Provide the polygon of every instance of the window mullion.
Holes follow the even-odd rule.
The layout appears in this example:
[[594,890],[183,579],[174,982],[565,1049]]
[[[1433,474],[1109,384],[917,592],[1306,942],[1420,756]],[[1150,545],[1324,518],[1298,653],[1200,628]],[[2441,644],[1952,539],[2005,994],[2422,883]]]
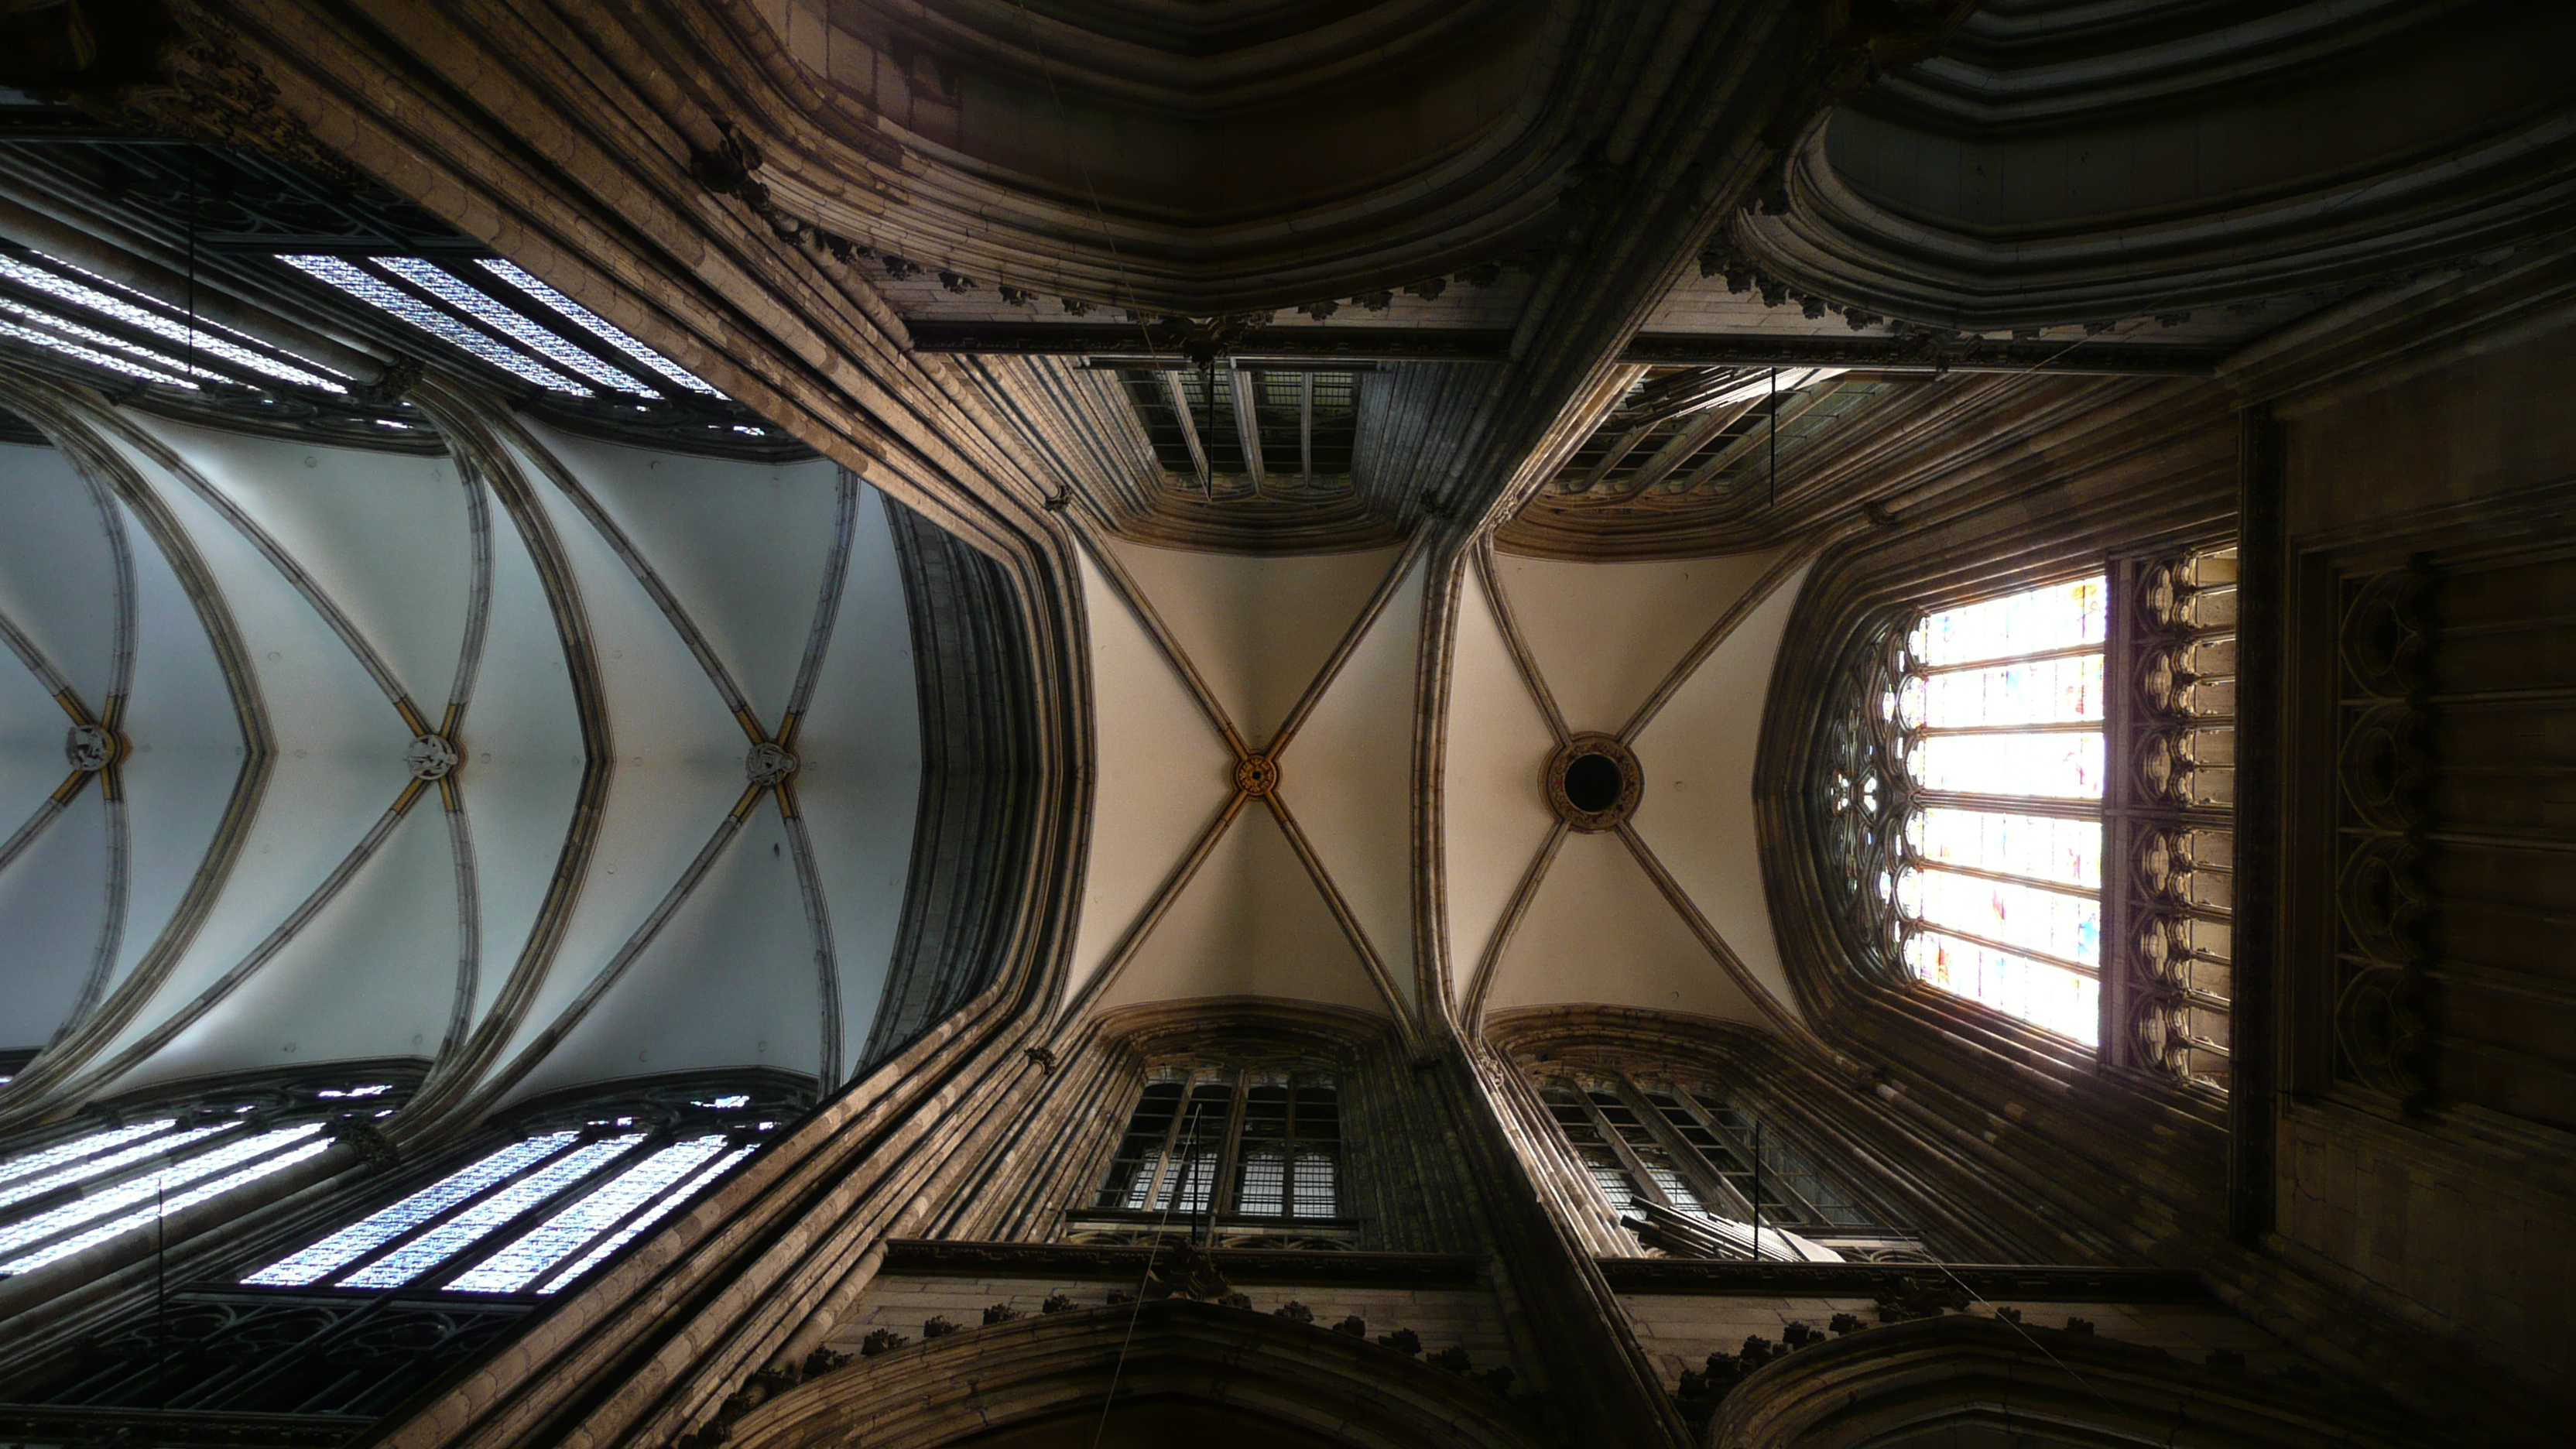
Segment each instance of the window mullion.
[[1685,1140],[1633,1079],[1623,1072],[1616,1079],[1619,1092],[1646,1125],[1648,1133],[1664,1151],[1675,1172],[1698,1198],[1701,1209],[1710,1209],[1723,1199],[1724,1194],[1711,1190],[1722,1181],[1695,1149]]
[[2129,763],[2136,758],[2137,724],[2130,679],[2136,669],[2138,628],[2133,605],[2143,566],[2138,559],[2112,560],[2107,573],[2112,583],[2106,616],[2105,761],[2101,910],[2103,955],[2096,1069],[2134,1065],[2138,1054],[2132,1035],[2125,1027],[2135,994],[2131,876],[2130,863],[2137,847],[2134,790]]
[[1172,1177],[1173,1163],[1181,1136],[1190,1118],[1190,1105],[1196,1084],[1194,1077],[1185,1075],[1180,1084],[1181,1088],[1172,1119],[1168,1124],[1141,1202],[1141,1211],[1158,1212],[1167,1182],[1176,1193],[1179,1185]]
[[[654,1132],[619,1152],[605,1156],[588,1171],[558,1187],[511,1218],[494,1225],[448,1253],[444,1259],[424,1269],[400,1287],[416,1291],[436,1289],[467,1272],[486,1255],[476,1251],[486,1244],[511,1242],[544,1222],[555,1209],[594,1189],[666,1143],[668,1132]],[[561,1161],[561,1153],[547,1159],[549,1163]],[[573,1151],[587,1144],[576,1142]],[[488,1193],[477,1198],[486,1201]]]
[[1593,1101],[1589,1092],[1578,1090],[1579,1095],[1596,1128],[1609,1143],[1641,1193],[1663,1206],[1678,1211],[1688,1211],[1673,1202],[1631,1144]]
[[1994,813],[2020,814],[2082,820],[2099,820],[2104,810],[2100,801],[2076,797],[2044,796],[2011,796],[1922,789],[1915,792],[1915,799],[1923,808],[1937,806]]
[[1250,1089],[1250,1073],[1239,1068],[1233,1075],[1233,1086],[1224,1129],[1209,1186],[1207,1213],[1212,1241],[1214,1222],[1217,1216],[1235,1214],[1240,1185],[1235,1182],[1240,1155],[1239,1146]]
[[[328,1273],[311,1286],[325,1286],[362,1271],[386,1255],[391,1254],[529,1176],[581,1145],[577,1136],[407,1230],[400,1233]],[[443,1177],[415,1191],[426,1191]],[[469,1171],[472,1164],[456,1171]]]

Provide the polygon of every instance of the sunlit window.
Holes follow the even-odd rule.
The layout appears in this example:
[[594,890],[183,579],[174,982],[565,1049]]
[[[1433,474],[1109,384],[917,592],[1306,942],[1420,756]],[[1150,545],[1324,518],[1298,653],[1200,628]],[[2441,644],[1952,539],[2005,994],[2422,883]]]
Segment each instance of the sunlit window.
[[694,1198],[759,1148],[759,1135],[780,1125],[749,1112],[751,1096],[738,1094],[686,1102],[694,1111],[657,1131],[631,1113],[532,1135],[503,1146],[240,1280],[250,1287],[548,1294],[558,1291]]
[[2110,590],[2095,575],[1928,613],[1892,633],[1862,664],[1855,717],[1836,722],[1826,802],[1841,885],[1887,957],[1917,979],[2092,1046],[2099,1041],[2104,962],[2102,828],[2106,772],[2105,668]]
[[1905,932],[1901,957],[1920,979],[2091,1045],[2098,1041],[2102,955],[2099,804],[2104,790],[2103,678],[2108,592],[2100,575],[1927,615],[1914,627],[1896,709],[1910,745],[1903,764],[1919,799],[1892,884]]
[[546,389],[585,398],[593,392],[530,355],[415,298],[342,258],[326,255],[279,254],[278,260],[294,267],[487,362]]
[[[87,1186],[76,1199],[0,1226],[0,1276],[24,1273],[187,1209],[318,1154],[329,1147],[320,1122],[231,1138],[229,1122],[174,1135],[165,1142],[145,1142],[151,1162],[131,1162],[132,1169],[118,1179]],[[221,1135],[226,1143],[191,1153],[186,1149]]]
[[[79,325],[54,319],[22,303],[7,303],[10,312],[51,321],[56,328],[139,359],[157,371],[152,380],[178,382],[157,372],[186,372],[186,364],[164,354],[174,350],[216,358],[258,374],[335,394],[346,393],[346,387],[317,368],[297,365],[234,340],[242,334],[190,315],[173,315],[167,305],[47,256],[37,260],[0,254],[0,277],[114,321],[150,334],[174,346],[157,352]],[[221,379],[222,374],[199,369],[197,375]]]
[[[178,363],[171,361],[166,369],[145,366],[72,340],[75,330],[66,326],[60,333],[17,322],[0,320],[0,336],[48,350],[87,364],[141,380],[194,390],[198,384],[177,375],[182,369]],[[33,323],[45,320],[28,309],[12,309]]]
[[515,264],[503,259],[485,258],[479,265],[604,341],[611,343],[637,362],[689,390],[710,397],[721,398],[725,395],[677,364]]
[[650,398],[662,396],[621,369],[596,359],[428,261],[410,257],[378,257],[378,265],[421,288],[430,295],[560,365],[613,389]]

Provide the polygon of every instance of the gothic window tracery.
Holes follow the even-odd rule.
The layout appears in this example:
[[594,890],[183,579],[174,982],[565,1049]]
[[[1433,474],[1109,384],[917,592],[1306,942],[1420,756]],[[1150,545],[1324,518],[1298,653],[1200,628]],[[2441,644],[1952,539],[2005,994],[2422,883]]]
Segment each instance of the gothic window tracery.
[[562,1123],[494,1149],[440,1179],[240,1279],[244,1287],[382,1291],[401,1288],[475,1294],[554,1294],[692,1199],[751,1155],[780,1122],[774,1104],[764,1111],[745,1093],[665,1104],[660,1113],[643,1110]]
[[2144,1067],[2205,1088],[2225,1089],[2232,853],[2235,551],[2232,545],[2115,561],[2108,571],[1892,620],[1855,653],[1840,714],[1828,722],[1820,808],[1824,882],[1870,972],[1921,982],[2056,1033],[2118,1065]]
[[1067,1234],[1078,1242],[1124,1242],[1160,1236],[1205,1236],[1230,1245],[1349,1247],[1356,1225],[1345,1215],[1340,1096],[1331,1076],[1303,1069],[1259,1066],[1164,1068],[1145,1083],[1088,1209],[1068,1214]]
[[82,1132],[0,1160],[0,1278],[22,1274],[150,1226],[317,1156],[334,1141],[334,1119],[389,1116],[400,1103],[390,1084],[336,1081],[325,1088],[310,1082],[215,1093],[155,1110],[134,1109],[129,1120]]
[[[1539,1098],[1586,1177],[1620,1221],[1649,1245],[1672,1251],[1736,1258],[1752,1257],[1756,1198],[1764,1257],[1898,1259],[1922,1256],[1920,1244],[1776,1123],[1763,1124],[1719,1087],[1611,1072],[1540,1078]],[[1671,1214],[1686,1220],[1676,1233]]]

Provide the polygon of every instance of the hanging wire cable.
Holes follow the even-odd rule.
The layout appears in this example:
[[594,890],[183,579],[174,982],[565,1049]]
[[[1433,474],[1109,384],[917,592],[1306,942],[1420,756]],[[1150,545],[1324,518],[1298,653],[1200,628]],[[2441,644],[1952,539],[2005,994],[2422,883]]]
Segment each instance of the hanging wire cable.
[[[1183,1167],[1170,1192],[1163,1195],[1162,1215],[1148,1241],[1148,1254],[1136,1295],[1135,1305],[1116,1359],[1100,1418],[1095,1427],[1090,1449],[1098,1449],[1145,1301],[1145,1290],[1151,1280],[1154,1261],[1169,1224],[1173,1207],[1180,1199],[1197,1164],[1199,1133],[1206,1116],[1204,1109],[1195,1110],[1185,1101],[1183,1110],[1188,1112],[1188,1142],[1180,1157]],[[1212,1199],[1215,1185],[1211,1183],[1208,1188]]]
[[1779,368],[1773,367],[1769,373],[1768,426],[1768,507],[1776,510],[1777,503],[1778,381]]
[[2102,1402],[2106,1408],[2117,1410],[2119,1405],[2095,1388],[2032,1335],[2016,1316],[2007,1318],[1991,1303],[1955,1274],[1945,1262],[1934,1258],[1931,1263],[1974,1301],[1987,1307],[1997,1320],[2007,1324],[2035,1349],[2077,1384]]

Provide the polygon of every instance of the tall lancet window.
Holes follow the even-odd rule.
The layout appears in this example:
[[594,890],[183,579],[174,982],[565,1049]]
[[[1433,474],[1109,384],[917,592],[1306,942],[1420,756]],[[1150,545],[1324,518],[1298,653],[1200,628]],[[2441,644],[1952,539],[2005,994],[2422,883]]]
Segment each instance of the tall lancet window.
[[240,1279],[243,1287],[552,1295],[675,1212],[752,1154],[779,1121],[756,1111],[748,1094],[691,1101],[690,1110],[658,1123],[633,1115],[607,1116],[538,1133],[489,1151],[462,1167]]
[[2109,571],[1919,614],[1896,623],[1858,654],[1845,712],[1828,726],[1823,814],[1826,880],[1881,966],[2097,1049],[2107,1063],[2150,1067],[2203,1087],[2224,1088],[2234,711],[2234,549],[2218,547],[2161,557],[2117,560]]
[[1122,1242],[1168,1237],[1258,1246],[1350,1246],[1353,1227],[1345,1211],[1340,1095],[1331,1076],[1283,1067],[1164,1068],[1143,1086],[1088,1208],[1067,1214],[1066,1234],[1075,1241]]
[[27,1273],[129,1235],[325,1153],[339,1131],[332,1119],[390,1116],[399,1097],[392,1083],[340,1083],[323,1086],[305,1083],[213,1094],[161,1109],[133,1108],[121,1125],[71,1134],[0,1161],[0,1278]]

